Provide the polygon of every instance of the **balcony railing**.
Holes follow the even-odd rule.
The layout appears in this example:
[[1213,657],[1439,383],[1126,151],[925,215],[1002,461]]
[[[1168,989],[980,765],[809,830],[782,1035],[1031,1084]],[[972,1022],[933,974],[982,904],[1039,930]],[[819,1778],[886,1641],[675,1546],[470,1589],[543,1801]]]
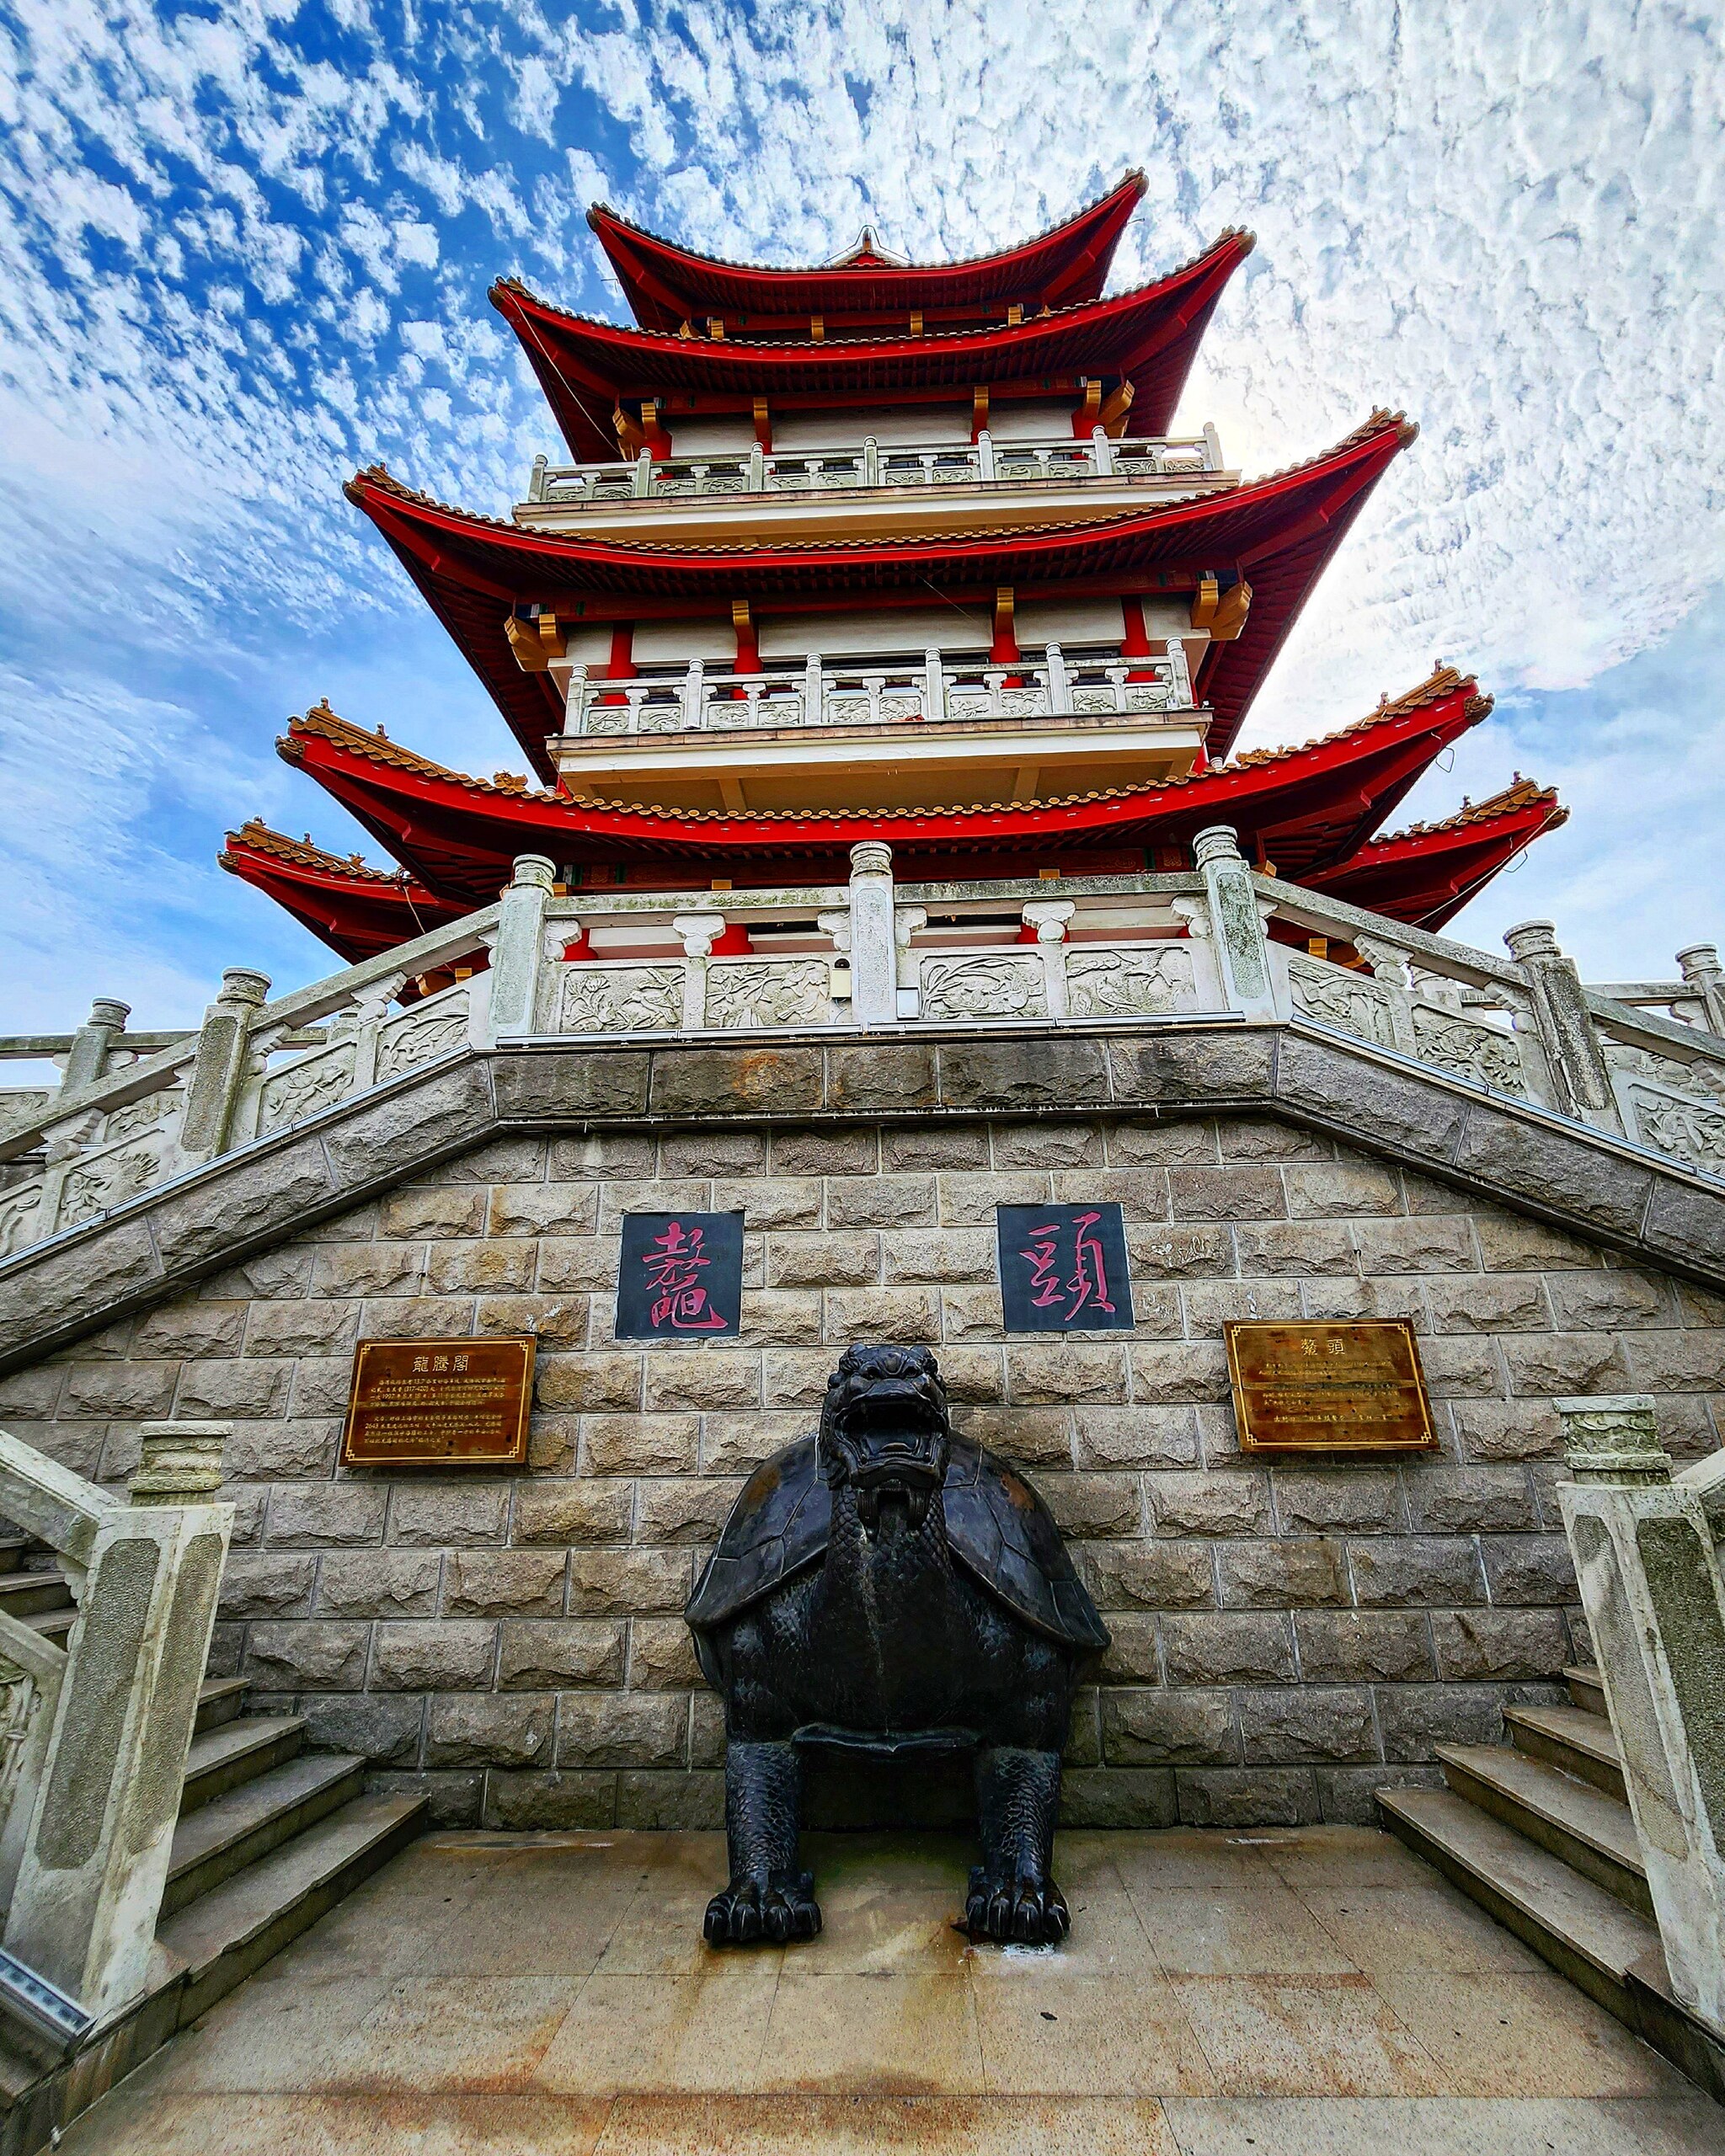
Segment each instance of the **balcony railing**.
[[1217,475],[1223,468],[1217,432],[1210,427],[1191,437],[1110,439],[1099,429],[1087,440],[1065,437],[1038,441],[997,441],[985,430],[975,441],[883,446],[868,437],[857,448],[803,452],[764,451],[758,446],[736,454],[658,457],[645,450],[634,462],[553,466],[542,457],[535,460],[527,496],[530,504],[569,507],[724,496],[804,495],[831,492],[985,485],[1039,485],[1103,479],[1190,479]]
[[1176,641],[1166,655],[1139,658],[1066,656],[1057,643],[1044,646],[1039,656],[1002,664],[949,662],[933,651],[920,664],[824,662],[819,656],[748,675],[710,672],[697,659],[681,674],[619,680],[589,678],[579,665],[571,671],[565,735],[587,737],[925,721],[981,722],[1072,716],[1154,715],[1189,712],[1194,705],[1184,648]]

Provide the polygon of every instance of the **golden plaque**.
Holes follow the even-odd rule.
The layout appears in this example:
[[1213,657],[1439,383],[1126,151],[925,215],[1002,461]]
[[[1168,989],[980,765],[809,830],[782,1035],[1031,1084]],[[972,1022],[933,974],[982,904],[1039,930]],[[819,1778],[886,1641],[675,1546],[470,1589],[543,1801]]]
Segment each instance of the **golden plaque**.
[[341,1458],[347,1466],[502,1467],[526,1464],[536,1338],[524,1337],[361,1341],[357,1346]]
[[1235,1410],[1242,1452],[1429,1450],[1437,1447],[1413,1329],[1405,1319],[1369,1321],[1231,1321],[1224,1325]]

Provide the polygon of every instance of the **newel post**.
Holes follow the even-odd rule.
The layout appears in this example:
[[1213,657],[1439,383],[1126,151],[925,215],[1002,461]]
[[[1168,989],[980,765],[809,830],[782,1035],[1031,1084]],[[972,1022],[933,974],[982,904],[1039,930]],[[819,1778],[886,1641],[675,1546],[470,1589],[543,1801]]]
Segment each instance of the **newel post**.
[[503,894],[496,941],[491,958],[490,1027],[493,1039],[537,1031],[539,979],[542,953],[545,915],[555,883],[555,864],[547,857],[529,854],[515,859],[512,881]]
[[850,905],[852,1017],[862,1027],[892,1025],[897,1019],[897,953],[891,849],[884,841],[869,841],[857,843],[851,849]]
[[1507,930],[1503,940],[1527,983],[1535,1023],[1550,1073],[1555,1106],[1559,1113],[1614,1131],[1621,1128],[1607,1069],[1576,965],[1560,951],[1550,921],[1531,921]]
[[1274,1017],[1274,996],[1267,937],[1251,872],[1241,852],[1234,827],[1216,825],[1199,832],[1194,839],[1194,862],[1204,879],[1213,932],[1213,947],[1229,1007],[1255,1017]]
[[250,1068],[250,1034],[258,1013],[267,1001],[270,985],[268,976],[247,969],[226,969],[217,998],[207,1009],[200,1031],[179,1140],[181,1153],[190,1161],[200,1161],[220,1155],[230,1143],[234,1115]]
[[[234,1508],[210,1500],[219,1482],[226,1424],[145,1424],[143,1460],[127,1505],[0,1431],[0,1504],[7,1516],[61,1552],[75,1582],[79,1605],[34,1790],[19,1790],[13,1810],[29,1807],[3,1943],[7,1951],[99,2021],[144,1992]],[[13,1849],[19,1838],[8,1818],[5,1844]]]
[[61,1090],[68,1093],[99,1081],[106,1074],[115,1040],[124,1033],[131,1007],[121,1001],[98,997],[93,1002],[88,1019],[77,1032],[61,1076]]
[[1725,1035],[1725,970],[1722,970],[1718,950],[1715,945],[1701,943],[1689,947],[1675,954],[1682,979],[1701,1003],[1706,1028],[1717,1035]]
[[1676,1477],[1657,1436],[1651,1397],[1589,1396],[1553,1402],[1564,1423],[1570,1480],[1557,1491],[1673,1989],[1679,2002],[1725,2040],[1725,1583],[1703,1499],[1725,1481],[1725,1454],[1716,1454]]

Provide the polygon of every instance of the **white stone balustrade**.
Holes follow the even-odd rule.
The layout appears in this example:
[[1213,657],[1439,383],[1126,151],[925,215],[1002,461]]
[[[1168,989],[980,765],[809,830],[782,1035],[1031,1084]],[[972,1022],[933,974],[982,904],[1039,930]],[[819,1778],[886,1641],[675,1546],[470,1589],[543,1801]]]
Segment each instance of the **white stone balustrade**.
[[[220,1482],[224,1424],[144,1425],[145,1460],[126,1504],[0,1430],[0,1513],[55,1550],[72,1584],[79,1614],[63,1652],[13,1617],[0,1612],[0,1728],[8,1741],[0,1790],[0,1884],[8,1901],[4,1950],[99,2022],[143,1993],[234,1510],[210,1498]],[[10,1983],[0,1986],[0,2014],[17,2012]]]
[[1627,1796],[1674,1997],[1717,2040],[1725,2041],[1725,1584],[1707,1504],[1725,1492],[1725,1454],[1717,1453],[1677,1475],[1658,1441],[1653,1398],[1593,1396],[1554,1401],[1565,1425],[1570,1481],[1558,1485],[1558,1495],[1619,1754]]
[[647,451],[629,462],[553,466],[543,458],[536,460],[529,483],[527,502],[537,506],[578,507],[632,501],[675,502],[713,496],[807,494],[883,488],[1041,485],[1103,479],[1187,480],[1218,474],[1224,469],[1215,429],[1207,427],[1200,435],[1183,437],[1109,437],[1099,428],[1087,440],[1061,436],[1033,440],[999,440],[985,430],[976,441],[882,445],[870,437],[855,446],[804,451],[753,451],[657,457]]
[[569,666],[565,738],[927,721],[988,722],[1053,717],[1185,714],[1194,707],[1184,648],[1176,640],[1165,654],[1139,658],[1070,654],[1051,643],[1010,663],[950,659],[933,649],[909,663],[807,659],[770,663],[758,674],[715,672],[697,659],[679,673],[616,680],[589,675],[581,665]]
[[[896,884],[889,848],[871,840],[856,848],[848,885],[665,895],[601,886],[558,895],[550,861],[524,856],[499,905],[273,1002],[260,976],[231,973],[202,1029],[129,1063],[115,1053],[96,1078],[29,1095],[0,1126],[0,1267],[50,1237],[76,1231],[226,1151],[270,1144],[351,1102],[467,1052],[555,1038],[618,1038],[985,1025],[1285,1024],[1341,1036],[1474,1091],[1494,1094],[1725,1181],[1725,1039],[1702,1023],[1717,967],[1710,946],[1690,948],[1680,981],[1635,985],[1638,1001],[1617,1001],[1577,982],[1546,926],[1514,933],[1519,962],[1408,927],[1251,870],[1228,827],[1199,834],[1193,870],[1179,873],[930,886]],[[1611,1105],[1577,1111],[1576,1069],[1603,1074]],[[182,1135],[197,1101],[206,1120],[195,1145]],[[1548,985],[1555,961],[1564,1009],[1559,1027]]]

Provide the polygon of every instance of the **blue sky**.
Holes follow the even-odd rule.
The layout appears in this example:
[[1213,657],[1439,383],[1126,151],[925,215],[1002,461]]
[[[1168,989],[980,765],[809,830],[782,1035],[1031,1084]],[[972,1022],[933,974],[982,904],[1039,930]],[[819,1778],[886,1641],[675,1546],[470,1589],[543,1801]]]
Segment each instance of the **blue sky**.
[[594,197],[705,248],[771,260],[819,259],[873,220],[892,246],[931,258],[1020,238],[1142,165],[1151,191],[1117,263],[1117,283],[1160,272],[1241,223],[1260,243],[1220,310],[1180,419],[1217,421],[1231,462],[1262,472],[1321,450],[1380,402],[1407,408],[1423,433],[1382,483],[1253,713],[1247,744],[1325,732],[1421,678],[1436,656],[1476,670],[1498,706],[1409,808],[1434,816],[1524,771],[1562,787],[1573,821],[1462,915],[1455,932],[1489,946],[1511,921],[1550,913],[1591,978],[1665,973],[1680,943],[1725,935],[1717,866],[1725,819],[1721,191],[1725,93],[1716,17],[1674,6],[1295,0],[1168,5],[1101,0],[794,0],[752,6],[262,0],[0,0],[0,1028],[70,1025],[96,992],[125,996],[144,1024],[195,1018],[223,964],[260,964],[283,987],[330,969],[323,948],[213,866],[223,830],[254,813],[344,851],[365,842],[338,808],[273,755],[283,718],[317,699],[467,770],[520,767],[500,718],[339,488],[370,460],[478,510],[504,513],[553,430],[484,290],[508,271],[562,304],[620,313],[583,218]]

